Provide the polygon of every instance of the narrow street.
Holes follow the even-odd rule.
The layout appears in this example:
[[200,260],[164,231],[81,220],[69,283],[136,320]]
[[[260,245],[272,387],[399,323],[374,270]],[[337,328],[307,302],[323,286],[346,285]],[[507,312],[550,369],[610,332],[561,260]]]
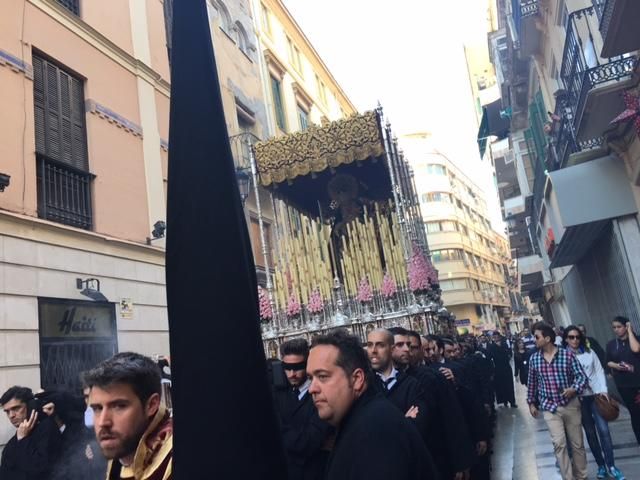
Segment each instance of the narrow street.
[[[492,480],[562,480],[555,464],[555,457],[547,427],[542,417],[535,419],[529,414],[526,402],[526,387],[517,383],[516,388],[516,396],[519,408],[515,409],[499,407],[496,434],[494,441],[493,467]],[[640,465],[637,461],[639,451],[631,427],[628,411],[622,407],[619,419],[609,424],[613,440],[616,464],[629,480],[640,478]],[[590,479],[596,479],[597,466],[585,440]]]

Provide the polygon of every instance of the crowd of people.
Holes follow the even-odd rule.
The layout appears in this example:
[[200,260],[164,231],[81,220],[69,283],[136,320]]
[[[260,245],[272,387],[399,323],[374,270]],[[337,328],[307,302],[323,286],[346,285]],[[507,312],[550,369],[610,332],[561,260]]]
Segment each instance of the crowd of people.
[[[314,337],[310,344],[302,337],[282,342],[279,359],[268,361],[268,372],[288,467],[288,480],[355,480],[364,479],[431,480],[483,480],[491,478],[492,441],[498,405],[515,409],[514,377],[527,387],[527,402],[532,416],[545,418],[563,480],[587,479],[583,429],[598,468],[597,478],[625,479],[616,465],[606,411],[616,410],[607,386],[606,371],[610,371],[620,397],[629,410],[635,436],[640,444],[640,345],[626,318],[616,317],[612,323],[615,338],[603,350],[595,339],[587,336],[585,326],[570,326],[559,331],[541,321],[519,336],[450,336],[424,335],[399,327],[369,331],[365,342],[343,329]],[[137,479],[170,480],[172,472],[173,440],[172,418],[162,399],[163,377],[157,362],[137,353],[120,353],[83,374],[84,398],[63,392],[33,392],[27,387],[13,386],[0,397],[0,404],[16,431],[1,453],[0,476],[1,480],[98,479]]]

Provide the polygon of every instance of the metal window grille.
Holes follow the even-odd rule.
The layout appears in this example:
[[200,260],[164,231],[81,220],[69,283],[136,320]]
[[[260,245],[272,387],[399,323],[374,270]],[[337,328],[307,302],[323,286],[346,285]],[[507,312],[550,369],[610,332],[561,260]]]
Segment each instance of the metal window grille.
[[84,229],[92,229],[91,185],[93,175],[48,159],[41,155],[37,155],[37,164],[38,206],[38,216],[49,220]]
[[81,0],[58,0],[56,1],[60,4],[75,15],[79,15],[80,11],[79,5],[80,1]]

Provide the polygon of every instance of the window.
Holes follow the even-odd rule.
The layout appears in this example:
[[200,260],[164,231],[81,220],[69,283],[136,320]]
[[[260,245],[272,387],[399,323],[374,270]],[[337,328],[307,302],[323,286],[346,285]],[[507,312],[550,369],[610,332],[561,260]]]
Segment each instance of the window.
[[456,222],[452,221],[442,221],[441,224],[442,231],[449,232],[454,231],[458,231],[458,225]]
[[428,222],[426,223],[427,233],[436,233],[441,231],[440,222]]
[[437,164],[428,164],[427,167],[427,171],[429,174],[438,175],[446,175],[447,173],[446,169],[443,165]]
[[57,0],[57,2],[68,10],[72,13],[76,15],[79,15],[80,11],[79,6],[79,0]]
[[268,33],[268,34],[272,34],[271,24],[270,19],[270,15],[269,10],[263,5],[265,4],[261,4],[261,17],[262,24],[264,31]]
[[288,46],[289,50],[289,59],[295,70],[302,76],[302,68],[300,52],[298,48],[294,45],[292,40],[287,37]]
[[298,104],[297,107],[297,111],[300,128],[301,131],[307,130],[309,122],[308,117],[308,113],[303,107]]
[[286,132],[286,125],[284,107],[282,93],[281,82],[273,76],[270,76],[272,94],[274,106],[277,127],[278,126],[281,130]]
[[429,192],[431,193],[424,194],[423,197],[427,196],[426,197],[425,202],[440,202],[453,203],[453,200],[451,194],[444,192]]
[[443,291],[460,290],[469,289],[469,279],[464,278],[460,279],[444,280],[440,281],[440,286]]
[[459,261],[463,260],[463,251],[459,249],[444,249],[440,250],[435,250],[431,252],[433,262],[455,261]]
[[34,80],[34,113],[37,167],[38,215],[43,218],[89,230],[92,226],[92,215],[90,186],[93,177],[88,171],[88,160],[85,121],[83,81],[50,61],[34,54],[33,58]]
[[231,19],[231,15],[226,7],[223,3],[219,1],[215,6],[218,10],[220,14],[220,28],[230,37],[235,40],[233,33],[234,32],[233,23]]
[[318,93],[319,97],[323,104],[327,105],[326,88],[324,84],[320,79],[318,75],[316,75],[316,82],[318,90]]
[[238,21],[236,23],[236,27],[238,43],[239,48],[245,55],[249,56],[249,41],[247,33],[245,29],[242,24]]

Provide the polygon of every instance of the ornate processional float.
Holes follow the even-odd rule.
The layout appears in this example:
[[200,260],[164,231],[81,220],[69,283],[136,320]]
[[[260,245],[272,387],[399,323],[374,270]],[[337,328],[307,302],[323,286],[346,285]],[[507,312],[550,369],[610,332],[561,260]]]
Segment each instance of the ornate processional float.
[[382,109],[378,109],[320,126],[311,126],[306,130],[255,144],[249,153],[254,181],[270,191],[274,220],[272,234],[274,248],[268,248],[265,240],[261,207],[257,204],[266,274],[266,288],[259,287],[260,315],[263,325],[263,338],[268,355],[276,357],[278,344],[287,338],[311,335],[339,327],[346,327],[363,338],[374,328],[400,325],[424,332],[449,331],[452,321],[442,304],[437,272],[428,257],[428,245],[411,169],[392,135],[390,124],[384,121]]

